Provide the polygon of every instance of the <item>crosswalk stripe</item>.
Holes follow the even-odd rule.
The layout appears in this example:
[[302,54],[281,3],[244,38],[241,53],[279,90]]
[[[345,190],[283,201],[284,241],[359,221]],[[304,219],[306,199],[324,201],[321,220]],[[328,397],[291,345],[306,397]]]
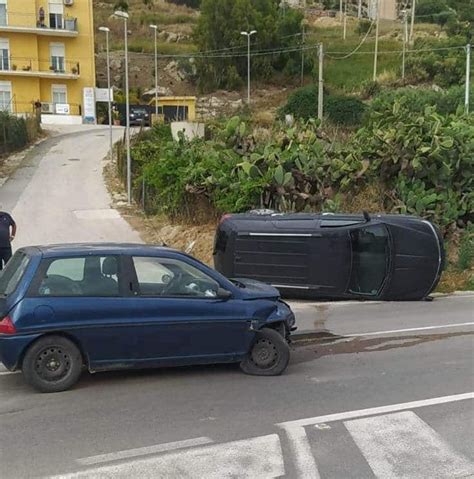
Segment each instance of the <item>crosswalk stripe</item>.
[[163,454],[154,457],[137,459],[124,463],[109,465],[58,476],[53,479],[122,479],[136,478],[145,479],[168,478],[191,479],[220,479],[224,478],[263,479],[269,479],[284,476],[285,472],[283,457],[279,436],[275,434],[215,445],[196,447],[188,450]]
[[442,479],[449,477],[465,477],[474,473],[474,464],[458,453],[440,437],[438,433],[411,411],[406,411],[397,413],[355,420],[345,421],[344,424],[375,474],[377,478],[390,479],[404,479],[419,478]]

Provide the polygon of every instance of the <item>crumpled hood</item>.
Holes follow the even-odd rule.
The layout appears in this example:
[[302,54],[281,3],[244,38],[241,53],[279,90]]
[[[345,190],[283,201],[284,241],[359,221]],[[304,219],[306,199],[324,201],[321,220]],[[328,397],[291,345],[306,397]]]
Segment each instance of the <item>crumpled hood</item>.
[[241,278],[234,278],[230,280],[239,288],[239,289],[244,299],[278,299],[280,296],[280,292],[276,288],[272,286],[256,280]]

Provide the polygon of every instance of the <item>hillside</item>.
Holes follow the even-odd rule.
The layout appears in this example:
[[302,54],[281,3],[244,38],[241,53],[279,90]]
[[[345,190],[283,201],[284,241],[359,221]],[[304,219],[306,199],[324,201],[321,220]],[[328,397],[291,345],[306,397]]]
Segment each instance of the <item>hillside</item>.
[[[197,87],[196,78],[192,78],[194,67],[193,61],[183,56],[174,59],[173,55],[193,54],[198,50],[193,41],[193,30],[199,19],[199,10],[161,0],[146,1],[142,0],[129,0],[129,15],[130,85],[138,99],[147,91],[154,87],[153,34],[149,27],[151,23],[159,26],[158,52],[162,56],[159,61],[159,78],[160,94],[195,95],[201,93]],[[326,53],[324,67],[325,87],[334,91],[357,94],[372,78],[375,37],[373,29],[365,36],[365,32],[357,18],[348,17],[345,40],[341,20],[337,18],[321,17],[312,9],[306,11],[305,42],[310,48],[305,54],[304,84],[310,84],[316,81],[318,73],[317,44],[323,42]],[[258,74],[252,75],[253,98],[256,111],[273,111],[284,103],[289,93],[301,85],[300,66],[296,62],[291,72],[284,70],[262,79],[257,78]],[[379,82],[392,83],[400,79],[403,25],[397,21],[381,21],[378,66]],[[111,17],[118,0],[94,1],[96,29],[103,24],[111,28],[112,72],[114,86],[123,88],[123,23]],[[238,100],[244,98],[246,84],[244,80],[233,92],[219,91],[210,91],[203,101],[206,105],[214,103],[216,107],[210,117],[226,112],[224,106],[233,101],[236,110],[239,106]],[[103,34],[97,33],[96,40],[98,84],[105,86],[106,68]],[[435,38],[446,37],[445,33],[438,25],[417,23],[415,31],[417,38],[430,37]],[[355,55],[345,55],[358,47],[363,42]],[[254,48],[258,48],[258,33]],[[274,48],[281,46],[275,43]]]

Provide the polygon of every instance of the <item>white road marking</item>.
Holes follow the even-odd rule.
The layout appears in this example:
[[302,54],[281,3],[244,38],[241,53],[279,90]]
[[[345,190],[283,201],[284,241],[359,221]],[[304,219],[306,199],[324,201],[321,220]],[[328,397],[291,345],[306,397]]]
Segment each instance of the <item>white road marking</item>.
[[474,392],[470,392],[461,394],[439,397],[422,400],[365,409],[351,411],[320,416],[285,422],[277,424],[277,426],[284,427],[301,427],[323,423],[347,420],[362,417],[384,414],[423,407],[443,404],[465,400],[474,399]]
[[86,220],[109,219],[119,219],[120,215],[118,211],[114,209],[93,209],[91,210],[78,210],[74,211],[75,216],[79,219]]
[[64,475],[53,476],[57,479],[80,479],[84,478],[99,479],[121,479],[138,478],[142,479],[169,478],[192,479],[222,479],[226,478],[271,479],[285,475],[283,455],[279,438],[277,434],[270,435],[215,445],[196,448],[185,451],[169,453],[151,458],[142,458],[128,463],[105,466]]
[[0,371],[0,376],[7,375],[18,374],[21,372],[19,371]]
[[82,465],[92,465],[135,457],[164,452],[190,447],[203,445],[212,443],[214,441],[207,437],[200,437],[181,441],[167,443],[145,447],[126,450],[79,459],[76,461]]
[[386,406],[365,409],[308,418],[280,423],[275,425],[283,428],[288,436],[295,463],[298,478],[302,479],[319,477],[319,473],[311,451],[311,447],[304,427],[312,425],[325,424],[337,421],[343,421],[351,419],[390,413],[423,407],[443,404],[465,400],[474,399],[474,392],[469,393],[447,396]]
[[474,464],[456,452],[427,424],[411,411],[407,411],[388,415],[348,421],[344,423],[357,445],[372,469],[376,477],[383,479],[402,479],[426,477],[432,479],[443,479],[449,477],[466,477],[474,472]]
[[296,470],[298,471],[298,477],[302,479],[320,479],[320,475],[311,448],[305,429],[298,427],[290,427],[286,429],[286,431],[289,441],[289,448],[293,458]]
[[451,328],[456,328],[470,326],[474,326],[474,322],[467,322],[465,323],[459,323],[442,325],[434,326],[429,326],[414,328],[408,328],[402,329],[381,331],[361,333],[343,334],[344,337],[354,337],[377,336],[387,334],[401,333],[410,332],[416,332],[418,331],[433,330]]

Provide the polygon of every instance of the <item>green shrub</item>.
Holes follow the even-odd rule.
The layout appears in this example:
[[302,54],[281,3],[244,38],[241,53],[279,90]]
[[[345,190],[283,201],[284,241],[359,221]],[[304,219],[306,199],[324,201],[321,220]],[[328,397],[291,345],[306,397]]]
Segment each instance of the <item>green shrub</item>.
[[[406,88],[402,88],[395,90],[391,90],[380,92],[373,100],[370,106],[370,112],[381,112],[386,110],[392,108],[395,102],[403,100],[406,109],[413,113],[422,113],[426,107],[431,106],[436,107],[437,112],[443,115],[451,114],[456,112],[458,108],[463,107],[465,99],[465,89],[462,87],[453,87],[445,91],[437,91],[430,89]],[[474,106],[474,91],[471,91],[471,102]]]
[[359,20],[357,28],[357,33],[361,36],[366,34],[369,30],[371,26],[372,22],[368,20],[364,19],[360,19],[362,20]]
[[0,112],[0,147],[6,152],[22,148],[28,144],[30,140],[26,121],[24,118],[20,118],[13,116],[6,112]]
[[289,114],[293,115],[296,119],[301,119],[306,120],[317,117],[318,103],[318,88],[312,84],[295,91],[289,95],[286,105],[279,110],[281,115]]
[[464,49],[460,48],[449,50],[443,50],[447,47],[459,47],[465,44],[466,39],[461,36],[457,36],[442,40],[418,39],[415,42],[414,49],[421,52],[411,53],[407,56],[406,67],[407,75],[412,83],[420,83],[429,81],[433,82],[442,87],[448,87],[456,85],[462,85],[464,80],[466,55]]
[[324,103],[325,113],[327,117],[333,124],[341,126],[356,126],[361,124],[364,115],[366,111],[366,105],[361,101],[356,98],[348,96],[328,96]]
[[464,230],[461,237],[459,251],[458,264],[458,268],[462,271],[470,269],[474,266],[474,226],[471,225]]

